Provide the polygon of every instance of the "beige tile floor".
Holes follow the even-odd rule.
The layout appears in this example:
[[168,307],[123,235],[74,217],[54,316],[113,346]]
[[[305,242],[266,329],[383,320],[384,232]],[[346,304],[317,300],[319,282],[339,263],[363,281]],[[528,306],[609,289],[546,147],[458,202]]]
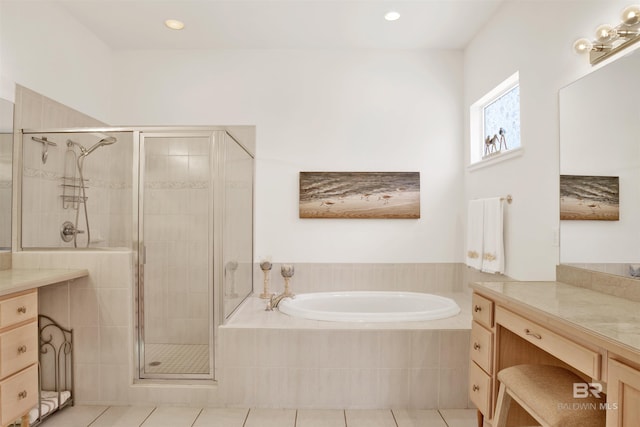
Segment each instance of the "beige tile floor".
[[467,409],[433,410],[331,410],[255,409],[215,408],[117,406],[91,406],[77,405],[54,414],[43,423],[44,427],[175,427],[476,427],[476,411]]

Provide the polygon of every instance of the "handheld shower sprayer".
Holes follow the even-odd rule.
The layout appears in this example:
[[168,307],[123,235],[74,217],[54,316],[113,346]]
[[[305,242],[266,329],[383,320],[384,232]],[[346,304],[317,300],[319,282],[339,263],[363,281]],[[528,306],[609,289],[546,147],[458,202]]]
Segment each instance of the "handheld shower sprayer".
[[[83,174],[83,169],[84,159],[90,154],[101,146],[114,144],[117,140],[114,136],[104,136],[96,143],[88,149],[79,143],[71,140],[67,140],[67,147],[77,146],[80,150],[80,154],[77,158],[76,163],[79,176],[79,200],[82,200],[82,205],[84,206],[84,210],[87,238],[86,248],[91,242],[91,238],[86,199],[87,199],[86,194],[85,180]],[[77,234],[82,231],[77,231],[79,223],[79,205],[76,211],[76,217],[74,229],[74,246],[77,247]]]
[[86,157],[98,148],[105,145],[110,145],[118,141],[116,138],[111,136],[108,136],[101,139],[95,144],[88,149],[79,143],[69,140],[68,139],[67,144],[72,144],[78,146],[80,150],[80,157]]

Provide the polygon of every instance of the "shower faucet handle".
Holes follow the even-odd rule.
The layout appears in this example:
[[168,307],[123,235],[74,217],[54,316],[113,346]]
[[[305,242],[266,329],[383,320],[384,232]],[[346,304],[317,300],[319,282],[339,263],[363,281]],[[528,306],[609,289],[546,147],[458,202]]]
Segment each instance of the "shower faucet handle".
[[63,241],[68,242],[72,240],[75,235],[82,234],[86,231],[82,230],[78,230],[73,223],[69,221],[65,221],[62,225],[60,229],[60,235]]

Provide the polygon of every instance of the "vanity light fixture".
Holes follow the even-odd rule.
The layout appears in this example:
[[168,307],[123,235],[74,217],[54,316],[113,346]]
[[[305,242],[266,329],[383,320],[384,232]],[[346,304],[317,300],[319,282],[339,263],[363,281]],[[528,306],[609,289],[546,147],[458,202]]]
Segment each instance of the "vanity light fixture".
[[185,26],[185,24],[181,21],[174,19],[166,19],[164,23],[166,27],[167,27],[173,30],[182,30]]
[[623,10],[621,20],[623,21],[615,27],[608,24],[603,24],[597,27],[594,41],[584,38],[577,40],[574,44],[574,50],[578,53],[589,53],[590,57],[590,63],[594,65],[640,40],[640,5],[632,5],[627,7]]
[[399,19],[401,14],[396,11],[390,11],[386,13],[384,17],[386,21],[395,21]]

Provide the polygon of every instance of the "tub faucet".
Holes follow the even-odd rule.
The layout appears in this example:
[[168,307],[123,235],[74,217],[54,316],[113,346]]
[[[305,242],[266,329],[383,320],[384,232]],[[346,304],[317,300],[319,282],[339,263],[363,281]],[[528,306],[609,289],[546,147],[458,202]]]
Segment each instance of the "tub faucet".
[[294,295],[292,294],[287,295],[286,293],[282,293],[282,294],[276,296],[275,292],[274,294],[271,294],[270,298],[267,304],[265,311],[272,311],[276,308],[277,308],[280,302],[285,298],[294,298]]

